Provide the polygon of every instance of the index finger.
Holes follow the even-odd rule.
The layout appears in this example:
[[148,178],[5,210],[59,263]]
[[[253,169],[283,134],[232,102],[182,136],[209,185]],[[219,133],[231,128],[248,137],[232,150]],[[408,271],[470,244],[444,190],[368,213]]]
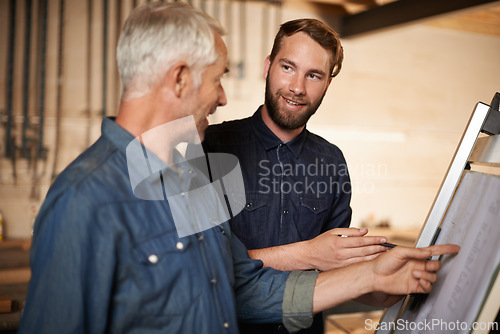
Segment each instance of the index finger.
[[363,236],[359,237],[355,237],[345,238],[345,241],[343,241],[348,248],[356,248],[360,247],[373,246],[373,245],[378,246],[384,246],[380,244],[382,244],[387,242],[387,238],[386,237],[378,236]]
[[449,254],[457,254],[461,248],[457,245],[453,244],[445,244],[441,245],[435,245],[427,247],[425,248],[428,249],[432,252],[431,256]]
[[446,244],[444,245],[436,245],[420,248],[407,247],[399,246],[392,249],[391,252],[396,255],[401,256],[402,258],[411,259],[409,258],[424,260],[436,255],[452,254],[456,254],[460,250],[459,246],[451,244]]

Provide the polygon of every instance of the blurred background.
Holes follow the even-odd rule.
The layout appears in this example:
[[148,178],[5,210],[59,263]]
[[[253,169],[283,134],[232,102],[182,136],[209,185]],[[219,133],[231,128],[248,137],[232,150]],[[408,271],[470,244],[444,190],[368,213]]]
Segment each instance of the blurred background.
[[[321,107],[308,124],[309,129],[342,148],[348,163],[353,183],[353,226],[387,225],[404,230],[419,229],[424,221],[476,103],[480,101],[489,104],[495,92],[500,90],[500,1],[358,0],[253,1],[249,0],[194,0],[189,2],[218,19],[230,33],[225,38],[230,54],[230,72],[223,80],[229,103],[209,119],[211,123],[250,116],[263,101],[264,91],[263,66],[280,23],[295,18],[312,17],[324,20],[341,34],[345,53],[343,69],[333,81]],[[121,24],[133,7],[146,1],[117,0],[0,0],[0,211],[3,217],[3,239],[30,239],[33,221],[50,185],[61,170],[99,136],[102,117],[115,115],[119,103],[120,83],[114,58]]]

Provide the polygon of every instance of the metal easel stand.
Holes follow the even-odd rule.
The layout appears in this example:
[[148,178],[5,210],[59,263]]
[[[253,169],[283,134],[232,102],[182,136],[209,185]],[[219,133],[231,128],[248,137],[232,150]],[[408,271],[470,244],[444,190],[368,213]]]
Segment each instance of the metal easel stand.
[[[477,103],[466,128],[457,149],[422,229],[415,247],[425,247],[434,244],[440,231],[440,226],[457,188],[465,172],[471,168],[471,164],[488,164],[500,166],[500,113],[499,109],[500,101],[500,94],[498,91],[492,100],[490,107],[482,102]],[[386,310],[380,321],[380,329],[375,332],[378,334],[388,334],[392,332],[390,324],[394,324],[400,317],[407,306],[411,296],[406,296],[402,300]],[[479,138],[480,133],[487,135]]]

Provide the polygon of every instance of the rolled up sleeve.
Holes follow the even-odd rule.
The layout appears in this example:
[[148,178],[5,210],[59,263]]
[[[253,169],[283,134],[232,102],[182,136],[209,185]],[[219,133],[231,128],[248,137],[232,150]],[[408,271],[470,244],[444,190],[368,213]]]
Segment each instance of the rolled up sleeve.
[[311,326],[313,319],[312,306],[313,308],[313,295],[315,283],[319,273],[318,271],[294,271],[290,273],[286,282],[282,306],[282,320],[284,325],[289,332],[295,332],[301,329]]

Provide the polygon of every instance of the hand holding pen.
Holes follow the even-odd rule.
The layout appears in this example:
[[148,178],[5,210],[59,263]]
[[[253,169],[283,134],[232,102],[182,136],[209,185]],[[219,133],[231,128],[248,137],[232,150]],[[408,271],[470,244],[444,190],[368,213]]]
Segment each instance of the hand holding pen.
[[[379,245],[390,248],[393,248],[397,246],[396,244],[386,242],[383,242],[379,243]],[[339,237],[349,237],[346,235],[338,234]]]
[[[356,263],[370,260],[375,258],[387,250],[388,246],[380,245],[387,242],[387,238],[380,236],[366,236],[369,230],[354,228],[337,228],[326,232],[310,240],[303,242],[306,243],[307,257],[311,266],[322,271],[340,268]],[[347,238],[339,238],[339,235],[349,237]]]

